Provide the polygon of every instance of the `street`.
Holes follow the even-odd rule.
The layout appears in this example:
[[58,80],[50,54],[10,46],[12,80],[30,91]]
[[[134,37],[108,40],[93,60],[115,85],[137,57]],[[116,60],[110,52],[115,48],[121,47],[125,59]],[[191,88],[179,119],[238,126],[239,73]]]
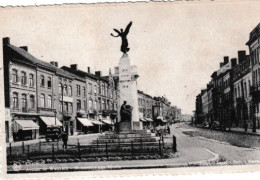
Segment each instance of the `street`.
[[[256,148],[248,148],[231,145],[226,142],[219,141],[198,136],[193,137],[184,134],[185,132],[198,131],[206,131],[212,135],[216,135],[223,134],[222,132],[218,132],[210,130],[205,130],[197,128],[192,127],[182,123],[183,124],[176,124],[171,127],[171,130],[173,133],[177,138],[178,149],[195,148],[204,148],[208,149],[213,152],[220,155],[222,161],[228,162],[230,164],[237,163],[241,164],[244,162],[253,161],[260,161],[260,150],[259,146],[260,144],[259,139],[260,141],[260,136],[257,136],[258,140],[258,149]],[[238,134],[235,135],[238,136],[237,142],[238,141],[242,140],[238,137],[241,136],[241,137],[244,135]],[[254,138],[256,137],[252,136],[250,137]],[[192,153],[197,153],[195,152],[189,152]],[[239,161],[242,162],[242,163],[239,163]]]

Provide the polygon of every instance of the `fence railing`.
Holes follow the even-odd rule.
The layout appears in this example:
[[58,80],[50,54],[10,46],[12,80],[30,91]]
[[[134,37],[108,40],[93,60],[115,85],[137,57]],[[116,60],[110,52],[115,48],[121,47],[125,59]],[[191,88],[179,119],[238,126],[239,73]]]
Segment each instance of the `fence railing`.
[[41,142],[40,140],[38,144],[25,145],[23,141],[21,146],[12,146],[11,142],[7,148],[7,160],[9,161],[35,159],[33,160],[42,159],[50,159],[53,161],[60,158],[90,158],[94,159],[99,158],[106,158],[108,159],[114,157],[128,158],[130,160],[135,158],[135,157],[144,155],[148,156],[152,156],[156,155],[162,158],[168,153],[170,152],[174,153],[177,152],[177,145],[176,138],[177,137],[173,136],[172,143],[165,143],[163,134],[160,139],[160,140],[146,144],[141,140],[137,142],[132,141],[128,143],[119,142],[117,143],[105,142],[107,143],[101,143],[97,140],[95,144],[80,144],[80,140],[75,144],[68,144],[65,149],[62,142]]

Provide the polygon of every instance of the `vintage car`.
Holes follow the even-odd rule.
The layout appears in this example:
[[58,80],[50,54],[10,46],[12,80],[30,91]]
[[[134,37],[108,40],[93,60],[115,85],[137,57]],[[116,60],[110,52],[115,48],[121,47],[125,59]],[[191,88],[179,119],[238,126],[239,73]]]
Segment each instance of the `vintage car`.
[[61,138],[61,128],[58,126],[49,126],[51,127],[47,127],[46,132],[46,138],[45,138],[48,143],[49,141],[50,140],[54,141],[55,140],[59,141]]

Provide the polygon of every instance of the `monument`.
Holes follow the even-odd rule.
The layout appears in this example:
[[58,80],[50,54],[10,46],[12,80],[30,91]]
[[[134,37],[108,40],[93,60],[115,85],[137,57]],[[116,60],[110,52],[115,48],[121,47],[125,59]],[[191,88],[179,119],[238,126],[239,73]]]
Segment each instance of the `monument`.
[[[98,143],[101,148],[105,149],[108,143],[110,147],[126,148],[130,149],[135,144],[135,149],[152,148],[158,148],[158,139],[154,133],[150,133],[149,130],[145,130],[142,128],[142,124],[139,119],[138,103],[137,88],[137,81],[138,75],[136,66],[131,66],[129,57],[127,53],[130,49],[128,46],[127,36],[129,32],[132,22],[127,25],[126,30],[120,29],[120,31],[116,29],[113,30],[119,34],[114,36],[111,32],[111,36],[116,37],[121,37],[122,41],[120,50],[123,54],[119,61],[119,66],[115,68],[115,72],[114,76],[118,77],[118,107],[118,114],[119,130],[116,132],[105,132],[105,134],[99,136],[98,140],[95,140],[92,142],[94,147]],[[139,154],[142,154],[142,151],[138,151]]]
[[[124,53],[123,54],[119,62],[119,70],[117,75],[119,76],[119,81],[118,86],[119,91],[118,95],[119,103],[118,105],[122,107],[119,109],[118,115],[119,127],[120,132],[124,131],[125,132],[132,130],[138,130],[142,129],[142,124],[140,123],[138,111],[138,107],[137,86],[137,78],[139,77],[137,73],[137,69],[136,66],[131,66],[130,61],[130,59],[127,53],[130,49],[128,46],[128,43],[127,36],[132,25],[132,22],[130,22],[125,29],[126,30],[120,29],[120,31],[116,29],[113,30],[119,34],[114,36],[111,32],[111,36],[116,37],[121,37],[122,41],[120,51]],[[125,114],[126,116],[122,116],[121,109],[125,106],[126,106],[126,102],[131,108],[131,118],[127,118],[127,111]],[[130,112],[130,111],[128,111],[129,114]],[[124,111],[126,111],[125,108]]]

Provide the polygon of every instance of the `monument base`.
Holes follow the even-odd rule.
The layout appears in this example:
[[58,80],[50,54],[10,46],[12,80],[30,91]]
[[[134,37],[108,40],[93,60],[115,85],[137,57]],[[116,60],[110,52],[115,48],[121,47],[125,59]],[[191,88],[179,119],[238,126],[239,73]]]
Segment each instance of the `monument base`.
[[131,122],[120,122],[119,125],[119,132],[129,132],[131,129]]
[[142,128],[142,123],[139,121],[133,121],[133,130],[141,130]]

